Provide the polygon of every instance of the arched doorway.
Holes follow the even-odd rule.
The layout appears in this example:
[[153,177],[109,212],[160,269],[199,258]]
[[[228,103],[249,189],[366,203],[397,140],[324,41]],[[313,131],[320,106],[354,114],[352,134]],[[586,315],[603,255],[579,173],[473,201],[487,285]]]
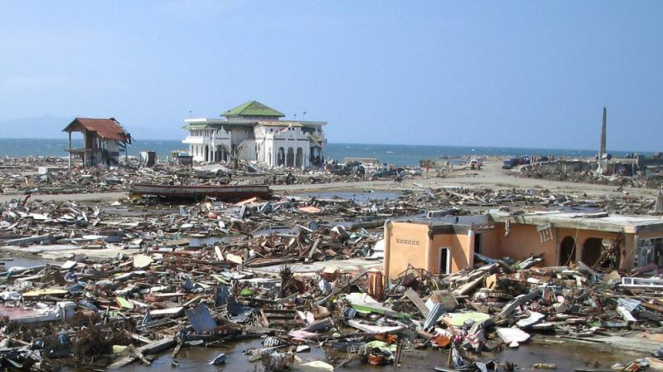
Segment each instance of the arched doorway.
[[204,161],[207,162],[209,161],[209,146],[206,145],[204,149]]
[[289,167],[293,167],[294,165],[294,152],[293,148],[288,148],[286,160],[286,166]]
[[303,150],[302,148],[298,148],[296,153],[295,164],[295,165],[297,168],[301,168],[303,165],[304,156],[303,154]]
[[575,262],[576,244],[575,239],[570,236],[566,236],[562,241],[560,245],[559,265],[564,266],[570,264],[571,262]]
[[277,162],[277,166],[281,166],[285,164],[285,152],[283,147],[280,147],[278,150]]
[[216,146],[217,150],[215,153],[215,162],[222,162],[227,163],[229,158],[229,152],[226,146],[224,145],[218,145],[217,148]]
[[315,165],[313,166],[318,166],[322,165],[323,161],[321,154],[321,148],[317,146],[312,146],[310,149],[310,158],[309,160],[310,164]]
[[589,238],[583,243],[582,258],[582,262],[591,267],[597,262],[601,254],[603,243],[603,239],[597,238]]

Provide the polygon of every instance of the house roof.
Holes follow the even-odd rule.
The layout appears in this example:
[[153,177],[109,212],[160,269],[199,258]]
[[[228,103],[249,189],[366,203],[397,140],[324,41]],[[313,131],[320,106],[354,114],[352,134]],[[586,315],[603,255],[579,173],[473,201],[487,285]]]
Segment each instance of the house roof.
[[202,129],[213,128],[213,126],[209,124],[205,123],[190,123],[182,127],[183,130],[197,130]]
[[284,114],[265,105],[259,102],[255,101],[250,101],[227,111],[220,115],[226,117],[246,116],[269,117],[273,117],[277,118],[286,116]]
[[131,143],[131,135],[125,131],[118,121],[113,118],[107,119],[79,118],[75,118],[68,126],[63,129],[63,132],[81,132],[85,130],[96,133],[100,138],[114,140]]
[[515,215],[504,212],[493,212],[489,213],[491,220],[495,222],[506,222],[508,219],[511,223],[533,225],[543,225],[548,223],[557,228],[568,228],[584,230],[594,230],[610,232],[640,233],[653,232],[663,232],[663,219],[659,216],[638,215],[640,216],[612,215],[606,212],[577,212],[573,213],[557,212],[534,212]]

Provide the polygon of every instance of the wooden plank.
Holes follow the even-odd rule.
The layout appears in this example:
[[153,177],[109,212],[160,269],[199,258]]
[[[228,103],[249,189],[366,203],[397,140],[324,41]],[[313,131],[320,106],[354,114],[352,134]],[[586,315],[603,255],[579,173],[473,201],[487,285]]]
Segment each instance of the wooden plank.
[[415,306],[417,307],[424,317],[427,317],[430,312],[430,311],[421,298],[420,298],[416,292],[415,292],[410,288],[405,292],[405,296],[412,301]]
[[656,311],[660,313],[663,313],[663,308],[649,303],[647,302],[641,302],[640,305],[650,310]]
[[[176,342],[174,338],[166,338],[161,340],[155,341],[148,344],[140,347],[136,349],[139,355],[144,355],[155,354],[168,349],[175,346]],[[108,366],[107,370],[114,370],[119,369],[139,359],[136,355],[132,355],[123,358]]]

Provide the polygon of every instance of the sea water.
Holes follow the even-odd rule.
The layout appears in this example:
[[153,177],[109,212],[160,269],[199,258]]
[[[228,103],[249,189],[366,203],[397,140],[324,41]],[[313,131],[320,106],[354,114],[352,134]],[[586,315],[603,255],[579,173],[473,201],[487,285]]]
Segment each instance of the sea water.
[[[557,157],[591,157],[596,155],[597,150],[583,150],[523,148],[489,147],[433,146],[423,145],[354,144],[328,143],[324,156],[341,162],[346,158],[376,158],[383,163],[410,166],[418,165],[421,159],[437,159],[441,157],[480,156],[499,156],[503,157],[524,156],[553,155]],[[67,155],[65,151],[68,146],[68,139],[0,139],[0,157],[53,156],[63,157]],[[154,150],[160,159],[165,159],[173,150],[186,150],[187,146],[183,144],[178,140],[139,140],[128,147],[129,156],[138,156],[141,151]],[[73,140],[72,147],[77,148],[82,147],[82,140]],[[614,151],[612,155],[619,156],[629,153],[625,151]],[[638,152],[642,154],[650,155],[646,152]]]

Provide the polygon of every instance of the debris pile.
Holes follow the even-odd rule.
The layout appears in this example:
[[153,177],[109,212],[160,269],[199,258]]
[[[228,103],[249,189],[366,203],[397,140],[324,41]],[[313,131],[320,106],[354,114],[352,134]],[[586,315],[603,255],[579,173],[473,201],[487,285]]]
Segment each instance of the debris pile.
[[68,159],[55,157],[0,158],[0,194],[17,195],[29,193],[52,194],[99,193],[128,191],[133,183],[161,185],[213,185],[244,184],[286,185],[297,184],[316,184],[338,182],[356,182],[370,180],[372,175],[354,172],[334,172],[324,169],[295,170],[281,167],[277,168],[261,169],[258,165],[242,161],[236,170],[220,164],[204,164],[196,166],[186,166],[173,162],[158,162],[148,167],[137,157],[121,158],[121,166],[82,167],[78,162],[70,170]]
[[[600,273],[586,266],[536,267],[542,260],[536,256],[520,262],[476,257],[486,263],[448,276],[432,275],[417,269],[409,269],[391,283],[382,283],[382,272],[349,265],[327,266],[307,271],[283,264],[280,257],[259,263],[245,259],[247,251],[284,257],[313,257],[328,244],[331,250],[348,237],[340,230],[302,230],[287,241],[268,236],[213,247],[149,248],[132,255],[121,253],[111,259],[93,261],[79,254],[61,265],[50,264],[9,270],[1,275],[2,367],[21,366],[26,370],[55,370],[61,366],[90,365],[115,369],[136,361],[149,365],[156,354],[172,349],[174,359],[182,348],[203,345],[217,345],[247,338],[261,339],[262,348],[246,349],[247,359],[262,365],[265,371],[280,371],[290,368],[308,370],[330,370],[353,363],[400,364],[403,353],[413,350],[430,349],[448,352],[447,365],[436,368],[441,371],[479,371],[509,369],[506,364],[482,359],[481,352],[518,347],[534,338],[553,335],[561,340],[610,343],[639,340],[639,348],[660,329],[663,319],[663,306],[660,295],[663,279],[620,276],[618,272]],[[304,360],[299,354],[310,350],[315,341],[327,350],[328,360]],[[624,363],[624,370],[640,370],[645,361]],[[219,354],[210,364],[226,363],[226,354]],[[533,368],[556,368],[550,363],[542,363]],[[243,257],[237,248],[246,244]],[[335,255],[324,253],[320,259]]]
[[[171,352],[174,367],[184,362],[177,359],[182,348],[221,345],[252,338],[258,346],[244,349],[245,358],[264,371],[328,371],[364,363],[376,366],[402,364],[407,355],[417,351],[439,353],[430,365],[440,371],[481,371],[514,370],[514,364],[485,356],[552,336],[560,342],[589,342],[609,345],[634,344],[656,357],[625,361],[613,369],[635,371],[661,364],[658,338],[663,322],[663,281],[656,265],[632,272],[598,271],[580,263],[569,266],[541,267],[542,258],[534,256],[519,262],[475,255],[478,264],[451,275],[434,275],[412,267],[388,284],[381,273],[384,244],[381,231],[384,221],[420,217],[425,211],[432,217],[463,215],[492,207],[518,214],[521,209],[602,208],[626,211],[653,209],[655,202],[631,197],[595,199],[559,194],[546,190],[512,190],[453,188],[430,189],[414,184],[419,188],[406,191],[397,199],[355,201],[338,198],[283,196],[267,200],[255,198],[234,202],[207,199],[191,205],[168,204],[153,198],[125,200],[112,203],[48,202],[22,197],[0,206],[0,249],[12,255],[6,260],[35,254],[60,261],[0,270],[0,367],[33,371],[53,371],[65,366],[118,369],[135,362],[149,365],[160,353]],[[115,176],[124,181],[110,184],[117,188],[146,179],[158,184],[221,183],[228,175],[224,172],[155,167],[123,170]],[[303,357],[314,348],[324,348],[326,360]],[[214,365],[234,362],[223,352],[208,362]],[[556,364],[549,360],[529,366],[535,369],[556,369]],[[107,172],[90,178],[103,179]]]

